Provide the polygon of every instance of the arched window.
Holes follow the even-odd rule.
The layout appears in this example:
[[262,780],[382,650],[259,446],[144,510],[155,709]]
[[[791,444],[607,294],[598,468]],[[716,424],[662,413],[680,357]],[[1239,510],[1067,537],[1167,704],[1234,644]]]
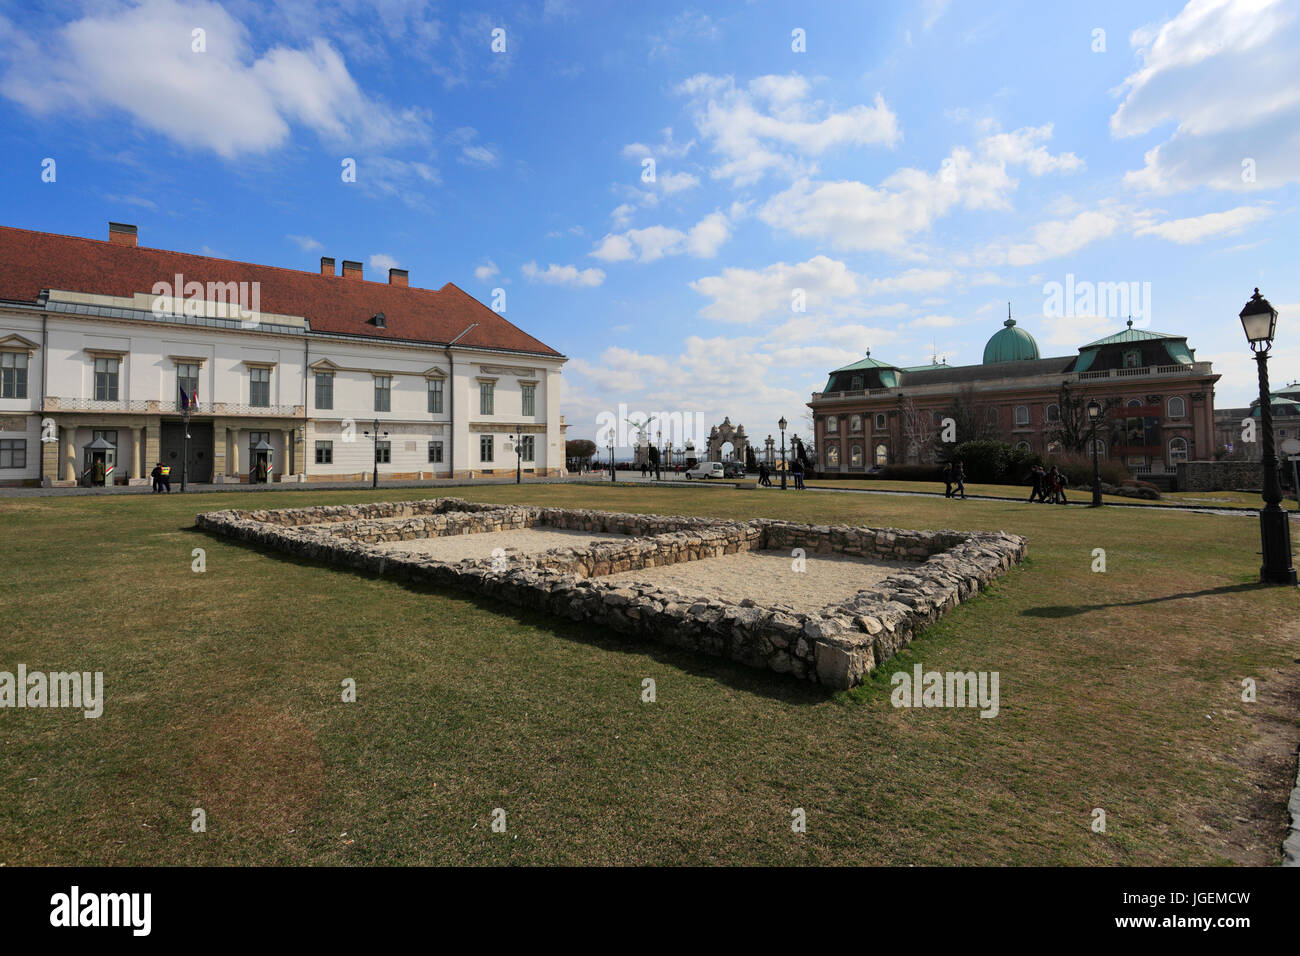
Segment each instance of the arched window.
[[825,419],[825,429],[827,433],[838,431],[838,424],[837,417],[833,415],[828,415]]
[[1028,406],[1015,406],[1014,418],[1016,426],[1028,426],[1030,419]]
[[[1099,459],[1106,459],[1106,446],[1104,441],[1100,439],[1096,439],[1093,443],[1096,447],[1096,454]],[[1093,450],[1091,446],[1086,449],[1086,454],[1091,455]]]
[[888,464],[888,450],[885,444],[877,444],[875,451],[875,465],[878,467],[883,467]]
[[993,406],[989,406],[986,415],[987,421],[991,424],[996,425],[999,420],[999,411],[997,407]]
[[1188,448],[1186,439],[1179,437],[1175,437],[1170,440],[1169,445],[1169,459],[1171,463],[1184,462],[1188,461]]
[[1045,419],[1048,423],[1055,423],[1060,421],[1060,417],[1059,406],[1054,403],[1046,406]]
[[1142,403],[1139,399],[1130,399],[1126,404],[1127,407],[1141,407]]
[[853,467],[861,467],[863,463],[863,449],[861,445],[855,444],[851,448],[850,462]]
[[877,413],[875,416],[875,428],[882,431],[886,429],[886,416],[882,413]]
[[827,445],[827,462],[828,466],[839,466],[839,448],[837,443],[832,443]]
[[1030,445],[1024,441],[1020,441],[1015,445],[1016,450],[1026,453],[1030,452]]
[[851,416],[850,425],[850,431],[855,433],[862,432],[862,419],[861,415],[855,415],[857,414]]
[[1047,455],[1052,456],[1061,454],[1063,447],[1060,441],[1050,441],[1047,446]]
[[1185,400],[1181,397],[1175,396],[1168,399],[1168,417],[1173,418],[1183,418],[1186,413],[1186,405]]

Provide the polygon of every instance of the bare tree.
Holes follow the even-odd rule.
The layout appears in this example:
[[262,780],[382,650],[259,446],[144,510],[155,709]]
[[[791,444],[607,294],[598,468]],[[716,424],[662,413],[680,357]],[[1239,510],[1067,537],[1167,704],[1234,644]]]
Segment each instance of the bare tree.
[[[1067,383],[1063,382],[1058,393],[1058,420],[1047,434],[1049,441],[1059,443],[1065,451],[1081,453],[1087,451],[1087,444],[1092,432],[1092,426],[1086,408],[1088,401],[1085,393],[1073,394]],[[1109,397],[1101,402],[1103,424],[1107,412],[1121,403],[1116,397]],[[1103,438],[1111,438],[1113,444],[1113,436],[1108,435],[1103,426],[1098,430]],[[1110,423],[1113,431],[1116,423]]]
[[936,431],[931,413],[919,410],[910,396],[905,396],[902,401],[901,418],[905,459],[909,463],[932,463]]

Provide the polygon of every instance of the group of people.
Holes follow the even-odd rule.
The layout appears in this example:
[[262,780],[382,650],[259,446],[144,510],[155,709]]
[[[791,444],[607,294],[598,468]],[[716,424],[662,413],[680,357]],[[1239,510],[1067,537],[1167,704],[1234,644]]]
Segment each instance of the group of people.
[[965,479],[964,465],[959,460],[945,464],[943,471],[943,478],[945,485],[945,498],[954,498],[959,497],[963,500],[967,498],[964,485]]
[[1063,473],[1054,464],[1049,470],[1040,465],[1034,465],[1030,474],[1031,492],[1028,501],[1050,502],[1064,505],[1068,503],[1065,494],[1065,490],[1068,485],[1068,481]]
[[171,476],[171,467],[160,462],[158,462],[150,474],[152,479],[153,493],[170,493],[171,489],[170,474]]
[[[793,488],[800,491],[805,489],[803,464],[795,458],[790,464],[789,478]],[[760,462],[758,470],[759,474],[758,485],[765,487],[772,487],[772,471],[765,462]]]

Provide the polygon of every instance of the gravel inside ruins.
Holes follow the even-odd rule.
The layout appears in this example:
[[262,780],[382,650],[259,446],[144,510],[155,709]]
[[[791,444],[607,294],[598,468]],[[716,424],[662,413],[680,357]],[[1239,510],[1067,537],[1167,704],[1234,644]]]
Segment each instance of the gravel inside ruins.
[[547,528],[532,528],[412,539],[404,541],[388,542],[379,546],[389,550],[430,556],[440,561],[456,562],[467,558],[477,560],[492,558],[495,549],[503,549],[508,557],[516,554],[531,555],[555,548],[584,549],[602,541],[611,540],[627,541],[626,535]]
[[805,571],[793,570],[794,560],[787,551],[737,552],[703,560],[618,573],[604,577],[602,581],[652,585],[674,588],[689,596],[722,598],[736,603],[747,598],[761,606],[786,605],[798,612],[814,612],[829,604],[845,600],[860,590],[874,586],[890,575],[909,570],[915,566],[905,563],[827,555],[809,555],[804,559]]

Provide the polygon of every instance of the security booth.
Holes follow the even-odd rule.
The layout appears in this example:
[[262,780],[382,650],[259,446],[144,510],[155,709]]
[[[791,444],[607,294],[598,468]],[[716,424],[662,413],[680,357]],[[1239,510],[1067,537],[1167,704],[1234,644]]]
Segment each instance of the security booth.
[[250,483],[266,483],[271,481],[273,470],[273,446],[263,438],[252,446],[249,479]]
[[103,486],[113,484],[116,461],[116,446],[100,436],[83,448],[83,467],[81,482],[83,486]]

